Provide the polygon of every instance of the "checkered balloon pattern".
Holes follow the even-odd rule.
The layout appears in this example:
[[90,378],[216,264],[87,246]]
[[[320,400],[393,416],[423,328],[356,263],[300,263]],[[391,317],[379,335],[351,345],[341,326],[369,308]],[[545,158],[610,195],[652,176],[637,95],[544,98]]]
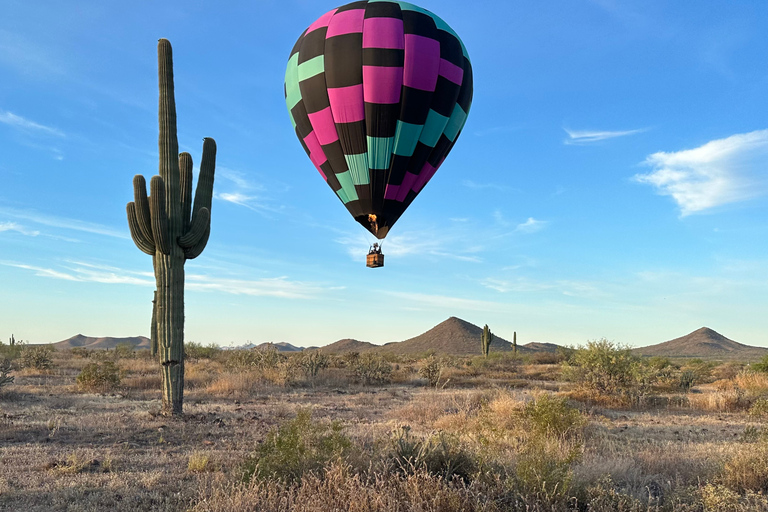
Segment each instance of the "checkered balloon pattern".
[[391,227],[434,175],[456,142],[468,115],[473,95],[472,69],[466,49],[456,33],[441,19],[429,11],[405,2],[371,0],[354,2],[327,12],[305,30],[292,49],[285,75],[285,97],[291,120],[301,144],[317,169],[354,218],[379,239],[383,239]]

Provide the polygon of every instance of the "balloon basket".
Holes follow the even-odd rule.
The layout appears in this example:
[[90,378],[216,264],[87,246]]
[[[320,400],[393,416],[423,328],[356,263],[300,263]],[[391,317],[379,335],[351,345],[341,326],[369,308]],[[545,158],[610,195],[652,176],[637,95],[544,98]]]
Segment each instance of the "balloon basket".
[[376,268],[384,266],[384,255],[380,253],[367,254],[367,261],[366,266],[370,268]]

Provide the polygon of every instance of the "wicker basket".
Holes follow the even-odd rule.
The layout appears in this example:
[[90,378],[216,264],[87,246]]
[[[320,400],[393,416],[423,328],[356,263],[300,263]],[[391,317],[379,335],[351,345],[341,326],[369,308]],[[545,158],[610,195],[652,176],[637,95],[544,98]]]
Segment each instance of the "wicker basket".
[[367,261],[366,266],[372,268],[383,267],[384,263],[384,255],[379,253],[372,253],[367,255]]

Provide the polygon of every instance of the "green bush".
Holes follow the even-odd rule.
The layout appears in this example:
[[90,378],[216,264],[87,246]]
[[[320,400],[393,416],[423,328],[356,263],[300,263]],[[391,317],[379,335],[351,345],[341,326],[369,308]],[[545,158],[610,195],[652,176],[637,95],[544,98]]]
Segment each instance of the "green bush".
[[759,362],[755,363],[753,363],[750,367],[752,370],[757,371],[763,373],[768,373],[768,355],[765,355]]
[[54,349],[46,345],[38,345],[34,346],[30,345],[26,345],[21,352],[21,366],[25,368],[32,368],[38,370],[47,370],[52,369],[54,365],[52,357]]
[[342,459],[348,454],[352,446],[351,441],[342,433],[343,427],[339,422],[321,422],[312,420],[311,411],[306,409],[297,411],[296,418],[271,431],[253,455],[246,460],[243,469],[243,480],[247,482],[253,478],[264,479],[274,479],[291,482],[300,480],[308,472],[318,472],[335,460]]
[[381,356],[377,354],[370,354],[366,353],[361,355],[354,363],[352,367],[353,375],[356,381],[366,385],[376,385],[385,384],[391,382],[392,366]]
[[191,341],[184,343],[185,359],[213,359],[223,351],[218,345],[211,343],[205,346],[199,343]]
[[641,363],[639,358],[633,354],[631,348],[604,339],[589,341],[586,346],[575,349],[568,360],[564,362],[563,374],[566,379],[576,382],[603,394],[612,394],[624,389],[630,388],[638,383],[638,374],[641,369]]
[[121,380],[119,367],[112,361],[88,363],[77,376],[76,381],[82,390],[87,390],[105,392],[119,386]]
[[578,436],[586,425],[587,421],[583,414],[577,409],[568,404],[567,398],[558,397],[548,394],[543,394],[536,399],[526,403],[522,411],[522,417],[526,425],[526,429],[534,436],[568,438]]

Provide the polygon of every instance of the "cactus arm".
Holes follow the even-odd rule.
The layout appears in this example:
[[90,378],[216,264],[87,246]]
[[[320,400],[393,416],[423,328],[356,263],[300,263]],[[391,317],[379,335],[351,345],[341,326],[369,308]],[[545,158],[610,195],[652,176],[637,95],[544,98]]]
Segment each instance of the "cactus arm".
[[146,239],[151,241],[153,238],[148,200],[146,190],[146,183],[143,175],[136,175],[133,180],[134,192],[135,213],[139,228]]
[[179,155],[180,188],[181,198],[182,233],[186,233],[190,230],[191,222],[192,201],[193,163],[190,153],[184,152]]
[[170,254],[170,240],[168,224],[168,218],[166,212],[166,202],[164,180],[159,176],[152,176],[150,183],[151,194],[150,199],[150,207],[152,222],[153,236],[156,247],[163,254]]
[[131,202],[127,204],[127,214],[129,227],[132,239],[138,248],[143,252],[150,255],[154,255],[156,249],[153,241],[145,236],[137,219],[137,214],[135,204]]
[[210,221],[208,227],[205,231],[199,242],[195,245],[189,248],[184,250],[184,254],[186,259],[194,259],[200,255],[204,249],[207,244],[210,234]]
[[217,148],[214,139],[210,138],[204,138],[202,157],[200,167],[200,173],[196,190],[194,203],[193,212],[198,213],[203,206],[208,209],[210,214],[212,202],[216,154]]
[[193,222],[188,232],[178,239],[178,242],[181,247],[185,249],[190,249],[199,244],[205,235],[210,229],[210,211],[206,208],[202,208],[193,218]]

